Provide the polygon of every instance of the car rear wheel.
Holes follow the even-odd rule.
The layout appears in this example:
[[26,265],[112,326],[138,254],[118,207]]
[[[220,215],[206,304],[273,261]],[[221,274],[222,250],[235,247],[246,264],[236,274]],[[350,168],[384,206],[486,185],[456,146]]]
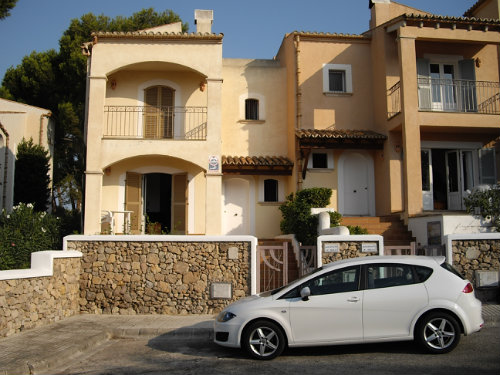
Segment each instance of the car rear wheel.
[[242,338],[242,346],[251,357],[262,360],[270,360],[280,355],[285,347],[285,337],[280,327],[276,324],[269,321],[261,320],[253,323],[246,329]]
[[447,353],[454,349],[459,343],[461,333],[459,325],[454,317],[449,314],[442,312],[435,312],[427,315],[420,321],[416,329],[416,341],[428,352],[436,354]]

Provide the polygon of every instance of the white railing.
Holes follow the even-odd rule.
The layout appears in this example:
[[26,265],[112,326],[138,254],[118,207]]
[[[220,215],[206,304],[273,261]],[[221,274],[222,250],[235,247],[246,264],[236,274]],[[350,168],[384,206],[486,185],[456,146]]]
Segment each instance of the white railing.
[[166,139],[195,140],[205,140],[207,133],[207,107],[161,107],[139,106],[104,106],[104,116],[103,137],[112,138]]

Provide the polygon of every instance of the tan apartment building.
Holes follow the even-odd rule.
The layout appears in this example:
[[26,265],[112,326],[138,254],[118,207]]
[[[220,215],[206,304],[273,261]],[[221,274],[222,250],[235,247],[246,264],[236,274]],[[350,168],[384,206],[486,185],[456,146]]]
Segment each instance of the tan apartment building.
[[263,238],[279,235],[280,206],[287,194],[308,187],[322,186],[334,189],[330,206],[346,216],[379,216],[399,213],[406,224],[422,217],[440,217],[463,212],[463,198],[477,185],[496,183],[495,142],[500,134],[498,0],[480,1],[462,18],[434,15],[387,0],[371,0],[370,30],[361,35],[296,32],[286,35],[274,60],[222,59],[223,36],[211,33],[212,11],[195,11],[197,33],[181,34],[180,23],[133,33],[97,33],[84,50],[89,56],[85,234],[101,233],[101,222],[112,218],[113,232],[128,231],[127,218],[130,214],[130,232],[147,233],[149,223],[160,223],[164,232],[191,234],[250,234]]
[[14,199],[14,189],[15,163],[18,145],[22,142],[23,138],[26,140],[32,139],[34,144],[42,146],[49,152],[50,162],[50,177],[52,181],[54,145],[54,124],[49,110],[20,103],[0,98],[0,210],[4,209],[8,211],[12,210]]

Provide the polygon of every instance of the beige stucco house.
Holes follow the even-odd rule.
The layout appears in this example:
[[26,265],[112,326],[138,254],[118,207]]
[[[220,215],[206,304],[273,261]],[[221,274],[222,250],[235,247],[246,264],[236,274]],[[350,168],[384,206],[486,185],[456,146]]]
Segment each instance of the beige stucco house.
[[15,162],[17,147],[23,140],[33,139],[33,143],[42,146],[49,152],[50,160],[50,177],[52,177],[53,163],[53,138],[54,124],[49,110],[28,105],[0,98],[0,210],[4,209],[8,211],[12,210],[14,195],[14,184]]
[[[463,198],[477,185],[497,183],[495,142],[500,135],[499,62],[500,27],[498,0],[479,1],[461,18],[434,15],[387,0],[370,0],[370,30],[361,35],[296,32],[286,35],[275,58],[267,60],[222,59],[223,36],[211,33],[212,11],[195,11],[196,33],[182,34],[180,23],[132,33],[94,33],[94,40],[83,48],[89,57],[85,226],[85,234],[101,233],[103,221],[112,218],[113,232],[147,233],[150,223],[160,223],[164,232],[188,234],[249,234],[264,238],[279,235],[280,205],[288,194],[303,188],[321,186],[334,189],[330,206],[346,216],[379,216],[397,214],[415,230],[448,216],[463,217]],[[425,242],[425,232],[418,241]]]

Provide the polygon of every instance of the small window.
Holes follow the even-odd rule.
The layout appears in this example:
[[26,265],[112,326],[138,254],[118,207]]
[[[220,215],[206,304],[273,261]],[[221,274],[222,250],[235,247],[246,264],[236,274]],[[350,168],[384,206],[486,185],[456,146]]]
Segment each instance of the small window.
[[339,94],[352,94],[353,90],[352,77],[352,69],[351,65],[347,64],[323,64],[323,92],[327,94],[331,93],[332,95]]
[[378,264],[376,265],[371,265],[367,267],[367,280],[368,282],[367,289],[374,289],[400,286],[412,284],[416,283],[411,266],[399,264]]
[[267,179],[265,180],[264,181],[264,202],[277,202],[278,200],[278,181],[274,179]]
[[329,70],[329,91],[334,92],[346,92],[345,85],[345,71],[337,70]]
[[312,168],[321,168],[325,169],[328,168],[328,155],[325,153],[313,153],[312,156]]
[[245,119],[248,120],[259,120],[259,101],[256,99],[246,99],[245,102]]

